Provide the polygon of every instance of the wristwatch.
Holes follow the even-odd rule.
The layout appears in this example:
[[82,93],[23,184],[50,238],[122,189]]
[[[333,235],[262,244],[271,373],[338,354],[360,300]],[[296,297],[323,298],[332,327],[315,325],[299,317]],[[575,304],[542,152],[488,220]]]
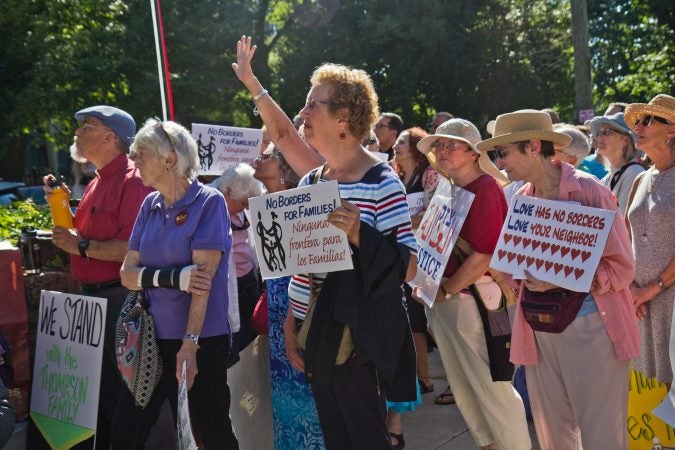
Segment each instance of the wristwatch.
[[453,295],[453,293],[446,291],[446,290],[441,282],[440,287],[440,289],[445,299],[450,299]]
[[657,285],[661,291],[665,290],[669,287],[667,286],[666,286],[661,276],[659,276],[658,278],[657,276],[656,283]]
[[85,258],[88,258],[87,251],[90,245],[90,241],[87,239],[82,239],[78,244],[79,255]]
[[199,338],[199,335],[191,334],[188,333],[184,335],[183,340],[184,341],[189,341],[194,342],[198,349],[199,347],[198,342]]

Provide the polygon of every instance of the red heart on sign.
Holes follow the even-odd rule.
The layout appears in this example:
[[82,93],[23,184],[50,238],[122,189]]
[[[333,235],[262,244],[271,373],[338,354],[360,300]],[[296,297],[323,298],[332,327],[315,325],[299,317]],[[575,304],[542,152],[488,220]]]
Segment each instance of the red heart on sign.
[[591,252],[585,251],[581,251],[581,254],[582,262],[584,262],[591,256]]
[[573,260],[580,255],[580,250],[576,249],[572,249],[571,251],[571,255]]
[[533,240],[532,243],[532,249],[535,250],[539,247],[540,243],[541,242],[537,240]]
[[544,242],[541,243],[542,253],[543,253],[549,248],[551,244]]
[[536,259],[535,260],[535,264],[537,269],[539,270],[544,263],[544,260],[538,258]]
[[563,258],[566,254],[570,252],[571,249],[569,247],[565,247],[563,246],[560,251]]
[[518,265],[521,265],[525,259],[525,255],[518,254],[516,258],[518,262]]
[[577,280],[582,276],[585,271],[583,268],[578,268],[574,270],[575,275]]
[[563,264],[559,263],[554,263],[554,271],[557,275],[563,268]]
[[552,244],[551,247],[551,255],[554,255],[560,249],[560,245],[554,244]]
[[504,242],[507,243],[511,240],[512,236],[511,234],[505,233],[504,236]]
[[507,252],[504,250],[498,250],[498,256],[499,260],[503,259]]
[[532,240],[533,239],[527,238],[523,238],[523,248],[525,248],[529,246]]
[[534,262],[535,258],[531,256],[527,256],[526,259],[528,269]]
[[507,252],[507,257],[509,264],[516,256],[517,255],[513,252]]
[[518,236],[514,236],[513,238],[514,246],[516,246],[521,242],[522,238],[523,237]]
[[553,266],[553,262],[549,261],[545,261],[544,264],[546,270],[544,271],[548,272],[551,268]]
[[573,267],[569,266],[565,266],[564,268],[564,272],[566,277],[570,275],[572,273],[573,269]]

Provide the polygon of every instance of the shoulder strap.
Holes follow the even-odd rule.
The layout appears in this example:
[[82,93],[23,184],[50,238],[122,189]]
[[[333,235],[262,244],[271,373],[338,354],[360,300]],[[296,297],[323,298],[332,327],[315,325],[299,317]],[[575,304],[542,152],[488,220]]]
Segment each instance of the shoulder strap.
[[643,179],[647,177],[646,172],[642,172],[636,177],[632,185],[626,205],[626,211],[623,212],[624,216],[624,221],[628,231],[629,238],[632,242],[633,238],[629,219],[628,215],[628,211],[631,206],[636,192],[638,187]]
[[630,161],[621,167],[612,177],[610,181],[610,189],[613,190],[616,185],[619,181],[622,175],[627,168],[633,165],[639,165],[643,167],[641,163],[636,161]]

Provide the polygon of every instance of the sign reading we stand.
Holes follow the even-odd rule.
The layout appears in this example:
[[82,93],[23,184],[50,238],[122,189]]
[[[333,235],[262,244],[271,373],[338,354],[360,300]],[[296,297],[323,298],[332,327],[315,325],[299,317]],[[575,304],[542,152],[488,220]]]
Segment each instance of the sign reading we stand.
[[526,270],[534,277],[577,292],[589,292],[594,275],[605,247],[608,235],[616,215],[615,211],[583,206],[576,203],[546,200],[533,197],[516,195],[512,199],[507,217],[502,229],[498,243],[489,267],[511,274],[517,279],[524,278]]

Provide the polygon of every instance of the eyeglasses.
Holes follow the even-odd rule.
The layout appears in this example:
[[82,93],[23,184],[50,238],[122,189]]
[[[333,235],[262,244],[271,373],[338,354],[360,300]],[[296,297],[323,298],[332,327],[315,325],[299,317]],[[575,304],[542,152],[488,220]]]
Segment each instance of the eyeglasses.
[[314,110],[317,105],[317,103],[320,104],[327,105],[333,103],[329,100],[321,100],[314,98],[308,98],[304,107],[310,110]]
[[457,141],[450,141],[444,142],[437,140],[430,146],[434,151],[438,152],[444,149],[451,151],[457,150],[463,147],[464,143]]
[[499,158],[501,159],[505,159],[508,155],[512,149],[502,149],[496,148],[492,150],[490,150],[493,154],[495,160]]
[[110,129],[106,127],[96,126],[90,124],[84,123],[83,123],[76,129],[78,130],[82,130],[83,132],[89,129],[101,129],[107,131],[111,131]]
[[159,126],[159,127],[165,136],[167,138],[172,151],[176,153],[175,147],[174,146],[170,135],[166,130],[163,125],[163,121],[157,117],[152,118],[156,122],[155,126]]
[[596,138],[601,136],[605,137],[610,135],[613,134],[620,134],[620,132],[616,130],[609,128],[604,128],[595,133],[595,135],[594,135]]
[[379,123],[379,122],[375,124],[374,128],[376,129],[387,128],[392,129],[391,125]]
[[261,153],[254,159],[261,162],[265,161],[274,157],[275,156],[271,153]]
[[655,121],[659,122],[663,124],[668,124],[667,120],[657,116],[652,115],[648,115],[641,118],[639,118],[635,121],[634,126],[637,127],[637,126],[648,127]]

